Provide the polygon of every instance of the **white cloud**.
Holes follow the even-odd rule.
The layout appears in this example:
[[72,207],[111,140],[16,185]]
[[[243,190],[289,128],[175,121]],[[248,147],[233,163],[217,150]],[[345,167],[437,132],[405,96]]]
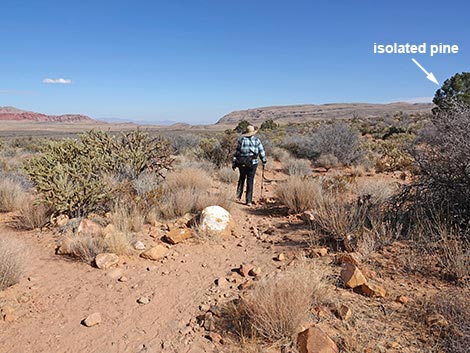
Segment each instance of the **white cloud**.
[[44,78],[42,82],[46,84],[71,84],[73,80],[61,78],[54,79],[48,78]]

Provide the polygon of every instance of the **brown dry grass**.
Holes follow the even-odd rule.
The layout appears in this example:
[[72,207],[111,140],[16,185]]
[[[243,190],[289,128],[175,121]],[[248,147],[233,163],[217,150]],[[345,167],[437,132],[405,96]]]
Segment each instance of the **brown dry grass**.
[[315,207],[317,198],[321,195],[321,186],[318,181],[297,176],[291,176],[284,182],[277,185],[275,191],[276,196],[282,204],[288,207],[289,210],[297,213],[306,210],[311,209]]
[[67,255],[87,263],[92,263],[96,256],[101,253],[110,252],[119,255],[128,255],[134,252],[132,245],[135,239],[132,233],[120,231],[116,227],[115,229],[99,236],[84,234],[69,233],[64,236],[61,241],[59,250],[61,255]]
[[302,324],[309,318],[311,308],[325,303],[329,301],[329,295],[328,282],[320,271],[303,259],[296,265],[285,271],[266,278],[259,282],[249,291],[243,295],[238,305],[232,309],[230,319],[237,334],[242,339],[257,337],[268,343],[280,346],[288,346],[293,344],[292,340]]
[[110,220],[113,225],[120,231],[125,233],[136,232],[141,231],[143,226],[145,222],[146,217],[140,209],[135,205],[135,204],[131,203],[127,205],[115,205],[110,215]]
[[470,346],[470,298],[467,292],[463,293],[459,291],[446,292],[440,293],[429,300],[424,306],[425,311],[421,318],[425,317],[428,318],[432,315],[441,315],[447,324],[441,325],[434,325],[432,320],[427,320],[431,332],[438,337],[438,344],[445,352],[454,353],[467,353]]
[[210,188],[211,184],[211,178],[207,172],[201,169],[197,168],[187,168],[172,172],[167,175],[165,183],[167,188],[171,191],[181,189],[206,190]]
[[16,241],[10,238],[6,238],[2,236],[0,239],[0,291],[4,289],[17,283],[19,280],[23,270],[24,264],[24,250],[22,246]]
[[0,212],[8,212],[15,211],[23,207],[29,202],[29,198],[27,194],[23,189],[20,184],[11,179],[7,178],[3,178],[0,182]]
[[217,175],[219,180],[224,183],[231,184],[235,182],[238,178],[238,173],[230,167],[223,167],[218,170]]
[[39,204],[31,200],[29,202],[25,202],[20,208],[17,213],[13,216],[11,222],[8,223],[9,226],[15,229],[20,230],[31,230],[41,228],[45,226],[50,221],[50,217],[51,213],[49,208],[43,204]]

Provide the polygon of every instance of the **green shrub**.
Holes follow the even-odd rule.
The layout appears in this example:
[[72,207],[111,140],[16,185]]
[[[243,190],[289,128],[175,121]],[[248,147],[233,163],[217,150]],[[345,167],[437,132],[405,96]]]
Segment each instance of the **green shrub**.
[[53,215],[63,214],[73,217],[85,216],[91,212],[109,210],[109,201],[116,198],[119,193],[133,191],[129,185],[131,181],[136,179],[143,173],[149,171],[163,178],[165,171],[171,167],[170,149],[167,141],[160,137],[152,138],[146,133],[139,130],[124,132],[116,136],[108,132],[92,131],[79,135],[78,140],[68,139],[56,141],[50,141],[39,156],[31,158],[25,166],[26,171],[40,193],[44,203],[50,207]]

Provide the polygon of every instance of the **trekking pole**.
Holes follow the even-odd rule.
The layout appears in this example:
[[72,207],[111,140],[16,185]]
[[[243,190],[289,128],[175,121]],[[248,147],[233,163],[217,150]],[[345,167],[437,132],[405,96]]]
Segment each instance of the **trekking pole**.
[[265,175],[264,177],[265,166],[263,162],[262,167],[262,172],[261,189],[261,193],[260,200],[263,200],[263,195],[264,185],[264,181]]

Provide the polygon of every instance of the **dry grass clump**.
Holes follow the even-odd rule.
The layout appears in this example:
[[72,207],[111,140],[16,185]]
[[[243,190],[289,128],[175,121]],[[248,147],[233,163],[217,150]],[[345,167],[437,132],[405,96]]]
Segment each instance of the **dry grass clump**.
[[462,284],[470,289],[470,237],[467,230],[465,234],[456,226],[448,223],[442,215],[430,220],[422,219],[420,226],[418,240],[424,241],[425,250],[428,254],[430,260],[436,259],[445,277],[450,280]]
[[169,190],[184,189],[191,189],[206,190],[210,188],[211,184],[211,178],[209,174],[204,170],[197,168],[187,168],[169,173],[166,178],[166,186]]
[[287,150],[283,148],[279,147],[273,147],[271,150],[270,156],[276,161],[283,163],[293,158],[290,152]]
[[232,210],[233,204],[231,200],[232,194],[228,190],[224,189],[216,193],[211,193],[207,192],[205,193],[201,193],[198,197],[195,206],[195,212],[197,213],[201,211],[208,206],[212,206],[216,205],[221,207],[228,211]]
[[8,225],[13,228],[19,230],[29,230],[38,229],[42,228],[48,224],[50,220],[51,210],[45,205],[40,203],[36,203],[35,201],[30,199],[29,202],[25,202],[20,208],[17,212],[12,218]]
[[10,178],[7,177],[0,180],[0,212],[8,212],[15,211],[19,209],[29,202],[29,198],[27,194],[24,190],[21,184]]
[[276,196],[281,203],[288,207],[289,210],[297,213],[306,210],[311,209],[315,207],[317,198],[322,194],[321,185],[318,181],[297,176],[293,176],[288,178],[285,182],[278,184],[275,189]]
[[288,175],[293,176],[308,176],[312,174],[311,164],[309,160],[303,159],[291,159],[284,161],[284,169]]
[[217,175],[219,180],[224,183],[231,184],[235,182],[238,178],[238,173],[230,167],[223,167],[218,170]]
[[325,168],[328,172],[331,168],[335,168],[340,166],[341,164],[338,159],[337,157],[332,154],[323,154],[315,161],[315,165],[319,167]]
[[170,173],[167,178],[164,187],[164,191],[159,203],[157,213],[164,219],[172,219],[183,216],[187,213],[197,213],[208,206],[217,205],[229,210],[231,207],[230,197],[225,190],[216,194],[209,191],[211,184],[211,177],[204,170],[189,168]]
[[105,234],[97,236],[96,235],[71,233],[64,236],[60,244],[59,253],[63,255],[67,255],[87,263],[92,263],[95,258],[98,254],[107,252],[114,253],[118,255],[127,255],[132,253],[133,251],[132,245],[134,241],[134,237],[132,233],[119,231],[118,229],[114,229]]
[[60,254],[65,254],[84,262],[88,263],[92,263],[92,262],[98,254],[103,253],[107,251],[107,247],[104,238],[100,237],[96,237],[89,235],[78,235],[72,234],[64,237],[61,242],[60,249]]
[[[463,293],[456,291],[451,292],[445,291],[434,296],[425,306],[425,316],[432,332],[439,337],[439,344],[444,351],[454,353],[467,353],[470,346],[470,298],[467,293]],[[433,318],[443,318],[440,320],[433,320]]]
[[146,217],[140,209],[133,203],[129,203],[128,205],[115,205],[110,215],[110,220],[113,225],[120,231],[126,233],[133,232],[137,232],[141,231],[146,219]]
[[228,319],[234,324],[233,328],[240,337],[258,337],[269,343],[285,347],[293,344],[292,339],[299,330],[301,324],[309,317],[311,308],[328,302],[329,298],[328,282],[322,273],[304,260],[286,271],[264,279],[256,284],[253,289],[244,294],[236,308],[230,313],[235,316]]
[[12,239],[6,238],[2,236],[0,239],[0,291],[4,289],[17,283],[22,273],[24,264],[23,257],[23,252],[24,250],[20,244]]

